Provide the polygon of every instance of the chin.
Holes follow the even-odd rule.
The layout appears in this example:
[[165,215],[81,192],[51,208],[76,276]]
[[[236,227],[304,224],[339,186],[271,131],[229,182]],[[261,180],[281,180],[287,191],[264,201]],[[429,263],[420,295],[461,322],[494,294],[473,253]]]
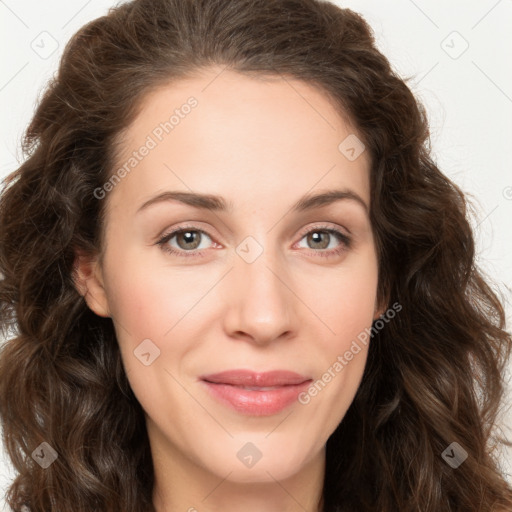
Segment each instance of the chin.
[[265,483],[285,480],[293,476],[301,470],[318,454],[309,452],[302,445],[301,450],[297,450],[298,442],[290,442],[287,447],[278,439],[271,440],[271,436],[266,439],[263,434],[260,439],[256,436],[248,435],[242,441],[239,436],[236,440],[231,440],[229,446],[221,447],[208,455],[208,460],[202,457],[201,463],[207,470],[223,479],[229,474],[227,480],[238,483]]

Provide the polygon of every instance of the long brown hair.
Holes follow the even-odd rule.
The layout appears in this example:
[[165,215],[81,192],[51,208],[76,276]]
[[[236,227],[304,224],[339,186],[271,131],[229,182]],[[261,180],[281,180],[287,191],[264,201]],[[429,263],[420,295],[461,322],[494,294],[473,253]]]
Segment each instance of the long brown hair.
[[[371,219],[379,256],[379,300],[402,305],[401,313],[372,339],[362,383],[348,412],[327,443],[324,511],[337,512],[464,512],[512,510],[512,490],[501,473],[496,456],[495,428],[503,393],[503,374],[512,346],[501,302],[475,263],[474,237],[468,221],[470,204],[458,187],[443,175],[430,157],[428,122],[423,108],[377,48],[370,27],[358,14],[326,2],[309,0],[137,0],[115,7],[77,32],[66,47],[57,76],[50,82],[23,139],[24,163],[5,180],[0,202],[0,326],[8,338],[0,354],[0,411],[7,451],[18,474],[6,497],[14,512],[26,506],[32,512],[153,511],[152,490],[154,476],[143,412],[125,376],[111,319],[94,316],[74,286],[73,272],[76,250],[94,253],[101,249],[104,203],[93,193],[113,174],[117,136],[132,122],[147,91],[182,78],[216,63],[239,72],[294,77],[318,86],[352,120],[371,155]],[[59,456],[44,470],[31,455],[45,441]],[[455,441],[469,454],[455,470],[441,454]]]

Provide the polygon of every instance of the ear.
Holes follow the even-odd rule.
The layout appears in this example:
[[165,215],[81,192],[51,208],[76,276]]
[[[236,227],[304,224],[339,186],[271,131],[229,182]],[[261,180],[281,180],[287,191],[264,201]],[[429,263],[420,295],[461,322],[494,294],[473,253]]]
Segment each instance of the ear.
[[377,320],[386,310],[386,308],[376,308],[375,311],[373,318],[373,321]]
[[75,250],[75,259],[73,271],[73,280],[78,293],[83,296],[89,308],[98,315],[104,317],[110,317],[110,313],[108,305],[107,295],[104,287],[104,283],[101,266],[97,257],[86,255],[83,251]]
[[386,297],[382,304],[378,304],[377,298],[375,302],[374,314],[373,321],[377,320],[380,316],[384,314],[388,308],[389,298],[390,297]]

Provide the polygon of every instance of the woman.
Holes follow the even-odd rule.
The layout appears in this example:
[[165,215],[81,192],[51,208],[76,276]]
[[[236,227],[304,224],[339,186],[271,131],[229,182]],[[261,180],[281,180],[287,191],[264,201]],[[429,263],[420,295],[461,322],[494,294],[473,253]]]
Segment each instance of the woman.
[[423,109],[376,47],[369,26],[355,13],[315,0],[189,0],[134,0],[83,27],[66,47],[57,78],[50,84],[27,131],[24,148],[29,158],[6,182],[0,201],[1,322],[5,331],[14,330],[0,355],[0,409],[8,452],[19,475],[7,493],[12,510],[105,511],[283,511],[506,511],[512,508],[512,493],[493,455],[494,428],[503,390],[503,370],[512,349],[502,306],[474,263],[474,243],[463,193],[440,172],[428,153],[428,126]]

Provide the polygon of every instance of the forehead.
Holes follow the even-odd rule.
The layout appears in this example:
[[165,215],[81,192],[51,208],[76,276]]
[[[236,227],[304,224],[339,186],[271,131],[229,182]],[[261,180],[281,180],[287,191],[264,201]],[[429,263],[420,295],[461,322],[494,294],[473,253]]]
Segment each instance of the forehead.
[[152,194],[167,189],[193,190],[226,196],[235,202],[239,199],[261,205],[277,199],[290,200],[316,188],[350,187],[369,202],[369,157],[365,150],[355,160],[352,153],[346,153],[347,145],[357,144],[360,138],[346,116],[342,116],[322,90],[303,81],[282,76],[249,76],[215,67],[195,76],[158,87],[142,99],[139,114],[122,135],[114,172],[124,167],[123,177],[110,194],[110,203],[115,206],[119,200],[134,207]]

